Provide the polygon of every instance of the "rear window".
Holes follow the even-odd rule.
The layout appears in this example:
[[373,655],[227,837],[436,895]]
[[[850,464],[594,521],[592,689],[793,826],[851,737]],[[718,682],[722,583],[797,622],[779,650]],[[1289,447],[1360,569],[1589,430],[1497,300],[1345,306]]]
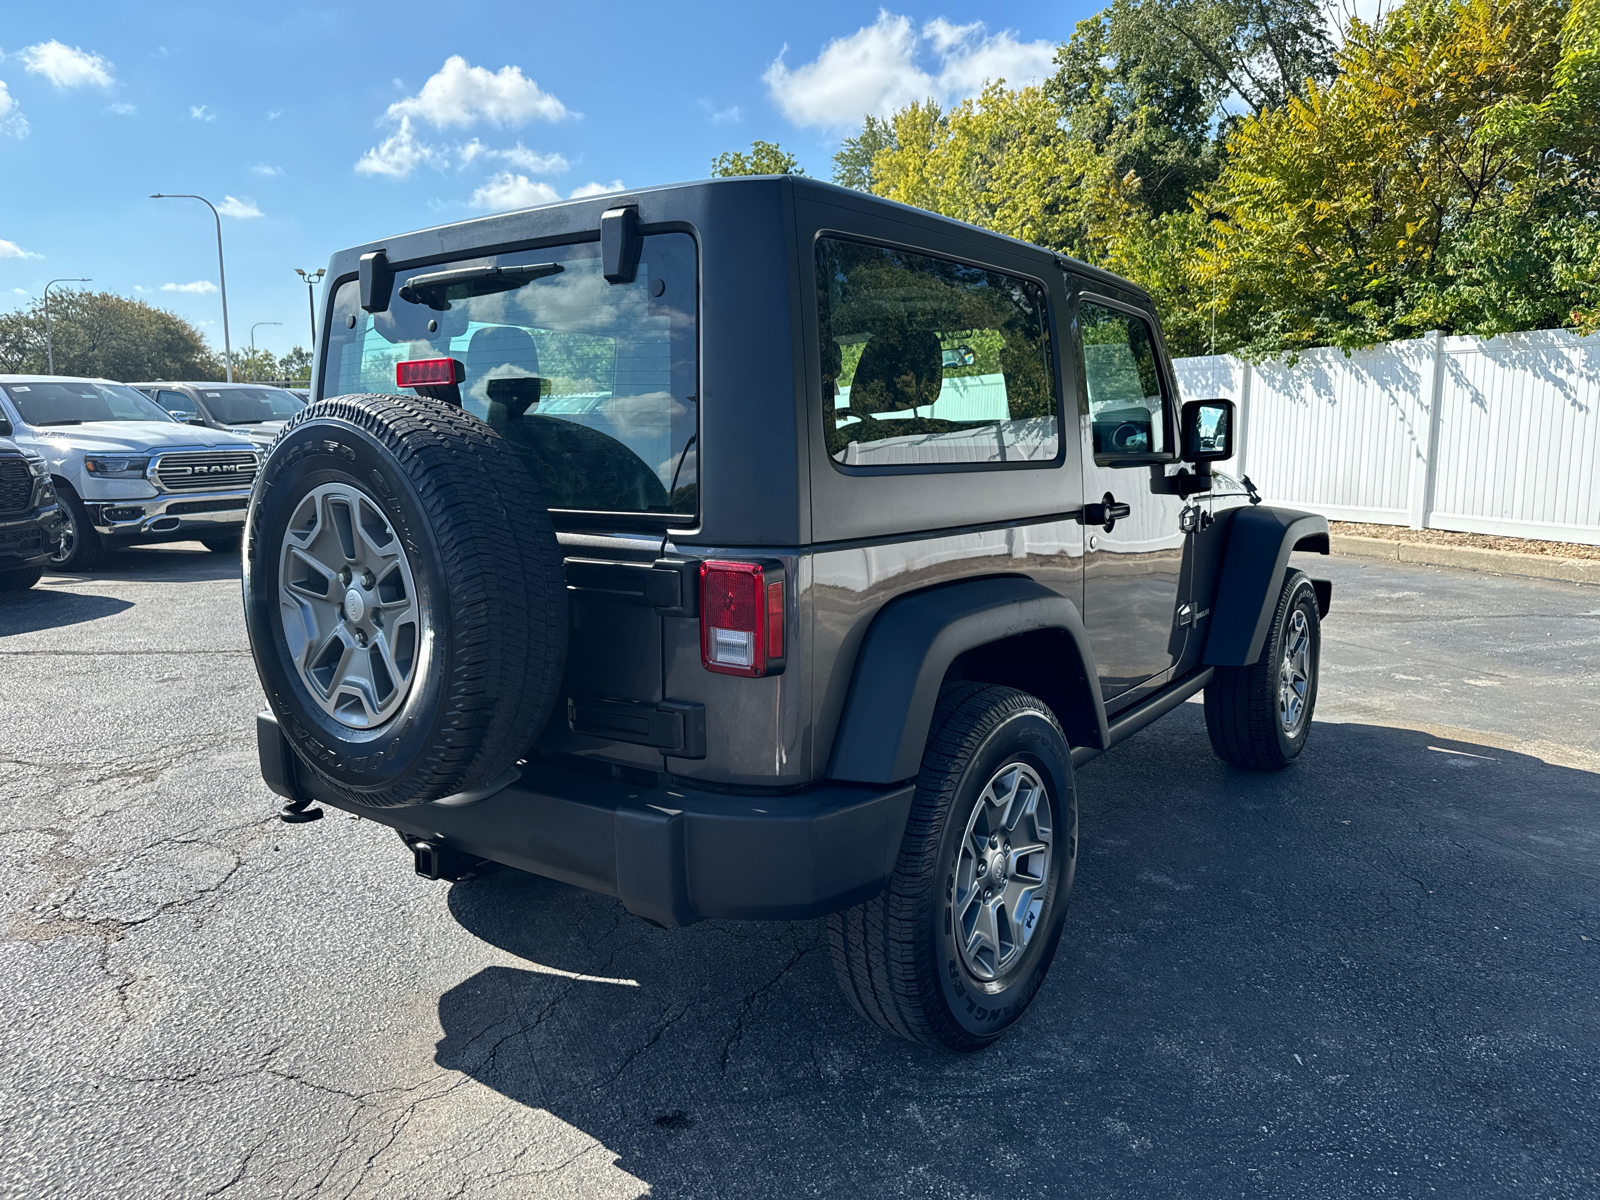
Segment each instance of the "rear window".
[[5,384],[5,389],[26,424],[36,427],[77,425],[88,422],[124,421],[147,421],[173,423],[173,418],[145,395],[126,385],[86,381]]
[[[396,391],[396,365],[410,359],[451,357],[463,364],[462,407],[501,432],[522,453],[554,509],[692,515],[697,511],[697,279],[694,241],[687,233],[646,235],[636,278],[632,284],[609,284],[603,277],[598,241],[397,269],[388,312],[369,314],[360,308],[358,281],[347,281],[336,291],[333,327],[323,365],[322,395]],[[448,272],[464,272],[453,280],[428,280]],[[497,274],[470,269],[499,267]]]
[[826,238],[817,241],[816,256],[826,444],[831,457],[842,465],[870,467],[957,464],[1031,464],[1055,461],[1061,449],[1044,289],[1036,282],[961,263],[884,247]]

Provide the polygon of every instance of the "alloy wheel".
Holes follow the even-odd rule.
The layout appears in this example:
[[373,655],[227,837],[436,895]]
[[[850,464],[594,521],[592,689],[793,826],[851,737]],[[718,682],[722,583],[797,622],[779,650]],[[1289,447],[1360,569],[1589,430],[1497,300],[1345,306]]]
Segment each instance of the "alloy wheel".
[[1042,778],[1030,765],[1014,761],[1000,768],[985,786],[971,814],[959,848],[950,897],[954,936],[964,965],[974,977],[987,983],[998,980],[1016,965],[1038,924],[1054,846],[1049,796]]
[[280,613],[289,653],[307,690],[330,717],[351,728],[375,728],[392,717],[409,693],[425,651],[430,629],[417,598],[413,574],[399,536],[375,500],[351,484],[329,483],[312,490],[297,505],[282,542],[279,563]]

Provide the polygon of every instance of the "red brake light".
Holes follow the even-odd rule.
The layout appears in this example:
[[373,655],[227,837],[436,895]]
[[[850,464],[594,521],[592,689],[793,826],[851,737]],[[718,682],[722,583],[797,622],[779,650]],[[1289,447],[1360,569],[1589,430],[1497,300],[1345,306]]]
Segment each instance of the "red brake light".
[[465,378],[462,364],[457,359],[443,358],[401,361],[396,364],[397,386],[411,388],[457,384]]
[[776,579],[769,579],[769,571],[760,563],[709,560],[700,565],[702,662],[707,670],[756,678],[782,669],[784,654],[784,585],[780,570],[775,570]]

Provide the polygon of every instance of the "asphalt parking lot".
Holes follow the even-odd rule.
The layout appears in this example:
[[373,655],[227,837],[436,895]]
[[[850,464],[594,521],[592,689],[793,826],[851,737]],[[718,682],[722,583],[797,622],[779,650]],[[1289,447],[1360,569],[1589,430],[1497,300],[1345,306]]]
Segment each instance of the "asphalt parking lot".
[[1305,757],[1283,775],[1250,776],[1214,759],[1195,703],[1079,771],[1083,850],[1067,929],[1046,990],[1010,1038],[980,1056],[954,1057],[891,1040],[854,1017],[834,987],[821,923],[652,929],[609,900],[511,871],[455,886],[418,880],[391,831],[338,813],[312,825],[283,826],[256,769],[252,717],[262,703],[239,617],[237,563],[184,545],[115,555],[95,576],[53,577],[29,594],[0,597],[0,1039],[0,1195],[37,1197],[870,1196],[1596,1196],[1600,1184],[1600,588],[1341,559],[1316,562],[1335,581],[1317,726]]

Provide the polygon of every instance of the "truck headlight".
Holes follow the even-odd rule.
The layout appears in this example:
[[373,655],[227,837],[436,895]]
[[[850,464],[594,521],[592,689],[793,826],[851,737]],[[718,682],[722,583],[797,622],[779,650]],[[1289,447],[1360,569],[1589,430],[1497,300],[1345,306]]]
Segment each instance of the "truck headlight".
[[104,456],[87,456],[84,461],[86,469],[96,477],[109,478],[126,478],[143,477],[150,462],[150,457]]
[[42,456],[29,454],[24,456],[30,471],[35,478],[47,478],[49,473],[48,464]]

